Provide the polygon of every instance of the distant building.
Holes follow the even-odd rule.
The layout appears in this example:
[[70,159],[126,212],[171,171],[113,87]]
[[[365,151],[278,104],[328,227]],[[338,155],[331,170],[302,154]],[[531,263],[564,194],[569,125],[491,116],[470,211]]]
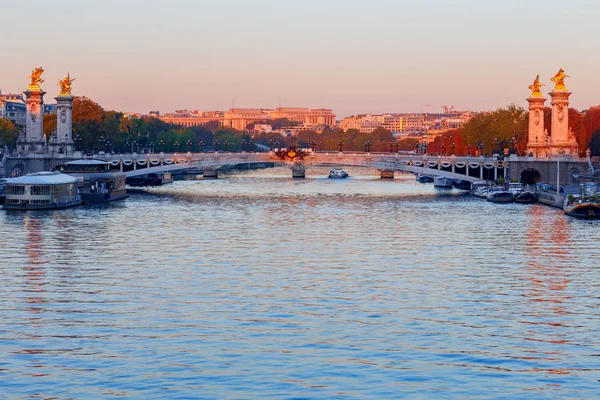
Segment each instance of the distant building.
[[10,120],[13,124],[21,126],[25,126],[26,114],[26,106],[22,94],[2,94],[0,91],[0,118],[4,117]]
[[242,130],[252,123],[265,123],[277,119],[287,119],[307,129],[312,129],[319,126],[334,126],[336,122],[336,118],[331,109],[319,109],[281,107],[274,109],[232,108],[227,111],[218,111],[204,112],[196,110],[192,111],[186,110],[178,110],[174,113],[160,115],[160,119],[166,122],[186,127],[202,125],[212,121],[218,121],[220,126],[233,128],[238,130]]
[[373,132],[376,129],[383,126],[382,120],[373,116],[372,114],[359,114],[359,115],[347,117],[340,122],[339,127],[345,131],[352,129],[360,131],[362,133],[368,134]]
[[273,131],[272,126],[267,124],[255,124],[254,128],[254,132],[257,133],[268,133]]

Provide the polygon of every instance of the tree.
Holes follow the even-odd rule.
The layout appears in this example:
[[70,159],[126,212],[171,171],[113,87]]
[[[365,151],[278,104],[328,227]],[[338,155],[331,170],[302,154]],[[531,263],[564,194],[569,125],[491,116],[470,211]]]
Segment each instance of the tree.
[[17,130],[15,126],[11,121],[6,118],[0,118],[0,147],[8,146],[10,148],[14,148],[17,140],[18,134]]
[[462,143],[468,145],[472,148],[476,148],[479,144],[483,144],[483,152],[489,154],[495,151],[500,151],[505,148],[511,148],[513,139],[518,139],[526,136],[527,131],[526,126],[526,113],[524,108],[512,104],[504,108],[499,108],[493,111],[477,114],[460,128],[459,132]]
[[51,135],[55,132],[57,125],[57,115],[55,114],[46,114],[48,115],[44,115],[43,122],[43,134],[46,138],[48,140]]

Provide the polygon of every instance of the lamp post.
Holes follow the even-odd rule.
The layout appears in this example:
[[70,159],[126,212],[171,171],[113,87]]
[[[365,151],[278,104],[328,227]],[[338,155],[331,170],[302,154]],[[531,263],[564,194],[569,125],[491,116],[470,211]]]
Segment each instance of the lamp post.
[[248,152],[253,152],[254,146],[254,140],[252,139],[250,139],[249,142]]
[[[399,151],[399,141],[397,140],[395,140],[395,152],[398,153]],[[418,145],[417,143],[417,147],[418,149]]]
[[539,139],[537,135],[535,139],[536,145],[536,154],[535,156],[537,159],[538,155],[538,145]]
[[246,152],[246,146],[247,142],[244,138],[241,142],[241,144],[242,152]]
[[316,150],[316,148],[317,144],[315,140],[313,140],[315,139],[311,140],[310,144],[311,144],[312,151],[315,152]]
[[455,148],[456,146],[454,142],[452,142],[451,145],[451,153],[454,157],[455,153]]
[[199,151],[202,153],[204,153],[204,142],[202,139],[199,143]]
[[165,143],[164,140],[160,140],[159,143],[159,147],[161,152],[164,152],[165,148],[164,150]]
[[224,150],[225,152],[229,152],[229,143],[226,139],[224,142]]
[[270,139],[268,142],[270,146],[270,150],[268,151],[273,152],[273,147],[274,143],[273,139]]
[[482,142],[481,141],[478,143],[479,155],[482,156],[483,156],[483,150],[484,146]]
[[191,140],[188,139],[187,142],[187,152],[190,153],[191,151],[191,142],[192,144]]
[[470,152],[471,147],[470,143],[468,144],[467,145],[467,156],[470,156],[471,155]]
[[367,151],[367,141],[364,141],[363,145],[364,149],[365,154]]
[[218,153],[219,151],[219,142],[218,140],[214,140],[214,152]]
[[341,134],[340,133],[340,138],[338,144],[338,152],[343,152],[343,142],[341,138]]
[[174,149],[176,153],[179,151],[179,142],[177,141],[176,140],[174,144],[175,148],[176,149]]

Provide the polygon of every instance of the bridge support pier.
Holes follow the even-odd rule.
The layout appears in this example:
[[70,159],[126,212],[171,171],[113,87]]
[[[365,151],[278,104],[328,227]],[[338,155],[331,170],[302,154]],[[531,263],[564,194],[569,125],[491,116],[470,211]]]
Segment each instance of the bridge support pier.
[[380,173],[380,178],[383,179],[394,179],[394,171],[392,170],[381,170]]
[[205,168],[203,171],[203,179],[206,180],[218,179],[218,170],[215,168]]
[[306,170],[306,166],[302,163],[295,163],[292,167],[292,177],[294,178],[298,178],[302,179],[305,178]]

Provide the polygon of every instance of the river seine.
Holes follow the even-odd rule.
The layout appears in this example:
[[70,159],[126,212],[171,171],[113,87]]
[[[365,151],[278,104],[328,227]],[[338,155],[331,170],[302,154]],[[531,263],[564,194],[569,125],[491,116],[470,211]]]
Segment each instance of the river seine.
[[353,178],[331,181],[324,177],[328,170],[310,170],[306,180],[292,180],[290,170],[278,169],[232,173],[217,181],[183,181],[137,193],[124,201],[107,206],[87,206],[52,212],[0,212],[0,291],[0,399],[72,399],[135,398],[151,399],[358,398],[596,398],[600,390],[600,223],[571,219],[558,210],[539,205],[493,204],[452,191],[440,192],[406,174],[393,181],[381,180],[369,170],[348,169]]

